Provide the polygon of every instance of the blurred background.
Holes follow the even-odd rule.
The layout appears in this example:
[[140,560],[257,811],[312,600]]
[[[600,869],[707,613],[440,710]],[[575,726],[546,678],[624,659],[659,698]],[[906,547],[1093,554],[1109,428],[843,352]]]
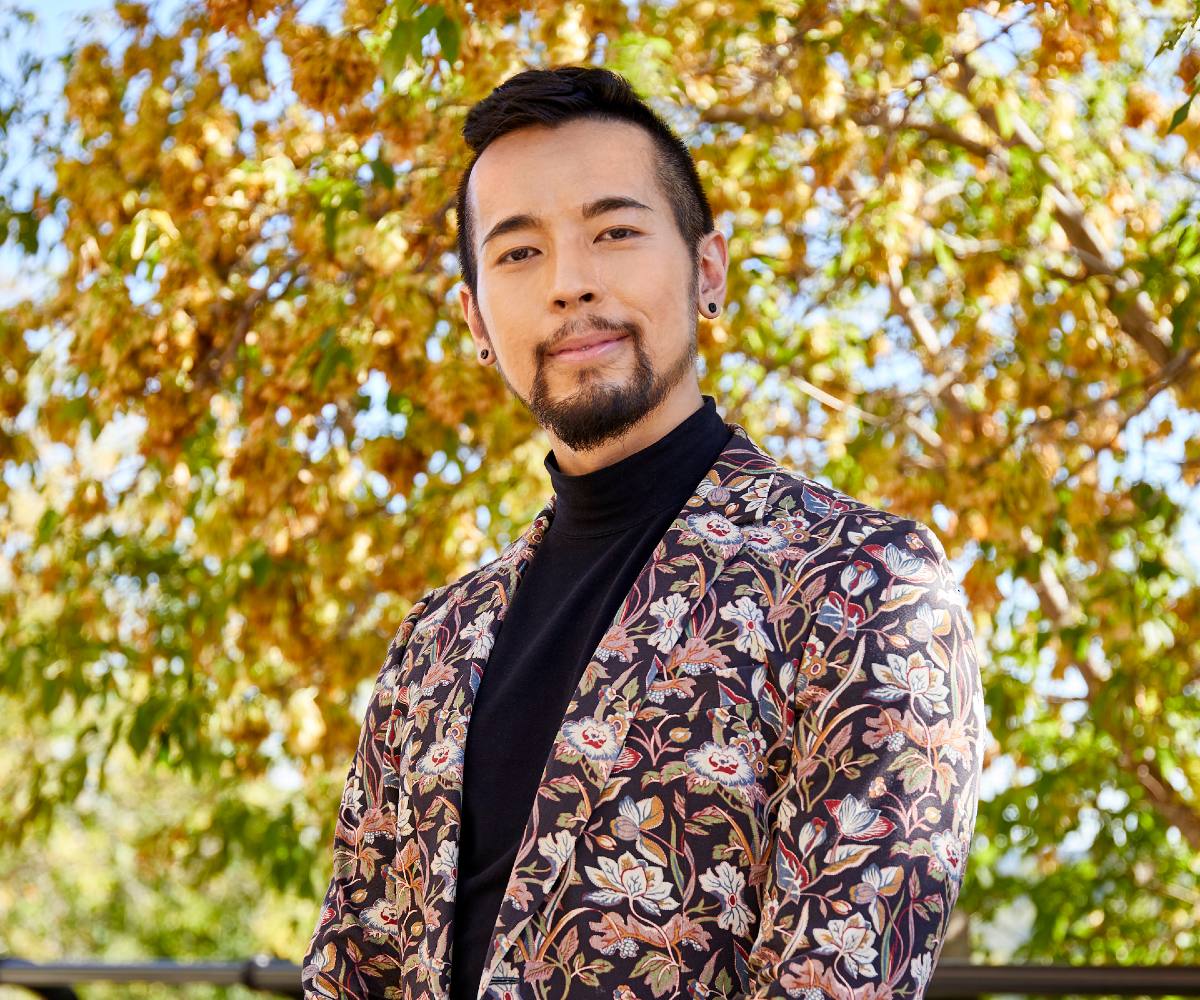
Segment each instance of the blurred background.
[[[689,143],[730,250],[728,309],[700,329],[701,387],[784,463],[827,484],[935,527],[965,585],[980,642],[991,736],[975,843],[945,954],[979,962],[1200,963],[1200,101],[1200,4],[1094,0],[968,4],[938,0],[419,3],[415,0],[52,2],[0,6],[0,950],[36,962],[237,959],[261,952],[300,962],[330,873],[332,824],[370,686],[403,613],[427,590],[494,557],[548,496],[545,437],[474,353],[457,301],[454,188],[469,158],[458,133],[468,107],[528,66],[599,63],[623,73]],[[86,985],[81,997],[176,997],[176,987]],[[248,990],[190,987],[188,996],[251,996]]]

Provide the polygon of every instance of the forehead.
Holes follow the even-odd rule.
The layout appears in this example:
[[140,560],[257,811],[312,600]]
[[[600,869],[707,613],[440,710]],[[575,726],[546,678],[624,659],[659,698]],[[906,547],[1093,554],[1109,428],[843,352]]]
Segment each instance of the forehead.
[[528,126],[507,134],[490,144],[479,157],[471,173],[467,195],[473,217],[475,246],[495,222],[511,214],[528,213],[548,218],[563,216],[579,217],[580,206],[594,197],[613,194],[630,195],[659,211],[666,205],[656,181],[653,140],[645,130],[628,122],[577,119],[558,126]]

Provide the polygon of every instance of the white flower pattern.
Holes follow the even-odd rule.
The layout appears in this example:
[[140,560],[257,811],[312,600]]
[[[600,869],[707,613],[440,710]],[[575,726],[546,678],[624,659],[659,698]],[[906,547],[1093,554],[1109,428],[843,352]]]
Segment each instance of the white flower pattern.
[[867,692],[874,698],[892,701],[908,698],[928,715],[949,713],[950,707],[947,701],[950,692],[944,684],[945,676],[944,671],[928,662],[920,651],[915,651],[906,657],[893,653],[887,653],[886,662],[873,664],[872,669],[881,686]]
[[739,937],[745,936],[748,931],[752,916],[742,897],[742,891],[745,885],[745,877],[742,872],[726,861],[722,861],[714,868],[708,870],[701,875],[699,880],[702,887],[708,892],[718,897],[722,908],[717,923]]
[[756,660],[764,659],[767,650],[774,650],[775,647],[763,626],[764,615],[762,609],[748,597],[742,597],[735,603],[723,606],[720,613],[723,619],[735,622],[739,630],[734,646],[738,651],[747,652]]
[[597,889],[586,894],[585,898],[605,906],[614,906],[626,902],[653,916],[678,907],[678,902],[671,897],[671,885],[664,880],[663,870],[625,851],[618,859],[601,856],[597,867],[585,866],[584,871]]
[[687,611],[687,604],[680,594],[672,594],[653,603],[650,607],[650,612],[659,622],[659,626],[649,637],[648,642],[662,652],[669,652],[678,642],[683,630],[683,619]]

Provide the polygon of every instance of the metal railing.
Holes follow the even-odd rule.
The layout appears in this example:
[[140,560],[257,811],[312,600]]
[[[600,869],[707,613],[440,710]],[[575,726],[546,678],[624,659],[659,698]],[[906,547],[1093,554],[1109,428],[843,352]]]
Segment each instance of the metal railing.
[[238,962],[207,962],[183,964],[165,961],[134,963],[64,962],[38,964],[11,957],[0,957],[0,985],[21,986],[49,1000],[78,1000],[71,986],[85,982],[131,983],[138,982],[174,985],[202,984],[224,986],[240,985],[253,990],[302,998],[300,966],[263,955]]
[[[1200,996],[1200,966],[978,965],[946,958],[938,964],[925,995],[933,1000],[1003,994],[1055,996]],[[0,985],[21,986],[49,1000],[77,1000],[72,986],[84,982],[152,982],[173,985],[202,984],[225,986],[239,985],[254,990],[301,998],[300,966],[263,955],[239,962],[182,964],[171,962],[124,963],[109,964],[93,962],[36,964],[15,958],[0,957]]]

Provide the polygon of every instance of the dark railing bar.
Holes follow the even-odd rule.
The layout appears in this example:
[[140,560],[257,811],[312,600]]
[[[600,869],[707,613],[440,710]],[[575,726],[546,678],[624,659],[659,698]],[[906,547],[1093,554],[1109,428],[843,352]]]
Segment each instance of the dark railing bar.
[[37,989],[63,986],[83,982],[152,982],[170,984],[242,985],[260,991],[301,996],[300,967],[294,963],[259,956],[238,962],[204,962],[184,964],[166,961],[130,963],[68,962],[46,963],[29,963],[15,959],[0,957],[0,983]]
[[957,960],[946,959],[938,963],[925,995],[932,998],[994,994],[1102,995],[1119,996],[1200,996],[1200,966],[1140,965],[1121,965],[1085,966],[1049,964],[997,965],[979,965]]
[[[1010,994],[1142,996],[1200,996],[1200,966],[979,965],[948,958],[940,962],[925,995],[930,998],[977,997],[986,994]],[[300,967],[294,963],[262,957],[239,962],[207,962],[184,964],[163,961],[135,963],[64,962],[39,964],[0,957],[0,983],[42,990],[83,982],[154,982],[171,984],[204,983],[215,985],[243,985],[256,990],[300,996]]]

